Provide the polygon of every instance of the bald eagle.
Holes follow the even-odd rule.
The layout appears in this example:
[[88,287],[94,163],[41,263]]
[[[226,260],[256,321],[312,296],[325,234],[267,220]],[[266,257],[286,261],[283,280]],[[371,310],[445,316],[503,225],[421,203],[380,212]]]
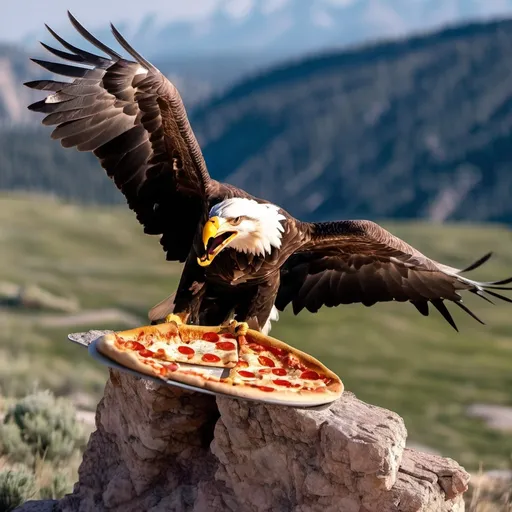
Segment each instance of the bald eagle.
[[189,123],[185,109],[177,89],[160,71],[133,49],[112,25],[114,38],[134,60],[127,60],[93,36],[68,12],[71,23],[82,36],[107,56],[100,56],[73,46],[48,27],[49,31],[67,51],[43,45],[50,53],[73,64],[32,60],[52,73],[72,78],[71,82],[39,80],[24,84],[31,88],[51,92],[46,98],[29,106],[31,110],[46,114],[43,125],[57,125],[51,135],[65,147],[93,153],[124,196],[147,234],[158,235],[168,260],[183,262],[184,267],[176,293],[150,311],[150,320],[156,323],[165,319],[205,325],[218,325],[235,321],[235,329],[249,326],[267,333],[272,320],[291,303],[295,315],[304,309],[315,313],[323,306],[358,303],[370,306],[383,301],[409,301],[426,317],[431,303],[453,327],[457,328],[444,302],[450,301],[481,322],[462,302],[460,292],[466,290],[488,300],[488,295],[512,302],[495,291],[512,282],[512,278],[493,282],[479,282],[461,275],[487,261],[490,253],[463,271],[434,261],[373,222],[362,220],[315,223],[301,222],[279,207],[231,185],[220,183],[210,177],[200,148]]

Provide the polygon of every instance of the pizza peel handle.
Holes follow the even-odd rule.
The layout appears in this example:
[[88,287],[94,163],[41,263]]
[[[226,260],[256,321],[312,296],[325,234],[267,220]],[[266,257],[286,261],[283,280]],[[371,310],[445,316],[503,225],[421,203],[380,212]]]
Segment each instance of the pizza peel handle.
[[114,331],[106,330],[92,330],[85,332],[80,332],[72,333],[68,334],[67,339],[77,344],[86,348],[96,339],[106,334],[112,333]]

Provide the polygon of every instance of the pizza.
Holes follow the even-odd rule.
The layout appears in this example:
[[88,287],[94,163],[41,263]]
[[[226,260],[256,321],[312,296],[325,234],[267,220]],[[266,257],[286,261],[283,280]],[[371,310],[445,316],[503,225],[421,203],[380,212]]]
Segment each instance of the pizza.
[[315,405],[330,402],[339,397],[344,387],[338,376],[313,357],[271,337],[250,329],[245,336],[235,336],[225,327],[212,327],[181,325],[171,322],[163,324],[141,327],[126,331],[110,333],[100,337],[96,342],[96,348],[99,353],[122,366],[146,375],[159,378],[165,381],[175,381],[202,389],[237,397],[274,402],[300,403],[306,405]]

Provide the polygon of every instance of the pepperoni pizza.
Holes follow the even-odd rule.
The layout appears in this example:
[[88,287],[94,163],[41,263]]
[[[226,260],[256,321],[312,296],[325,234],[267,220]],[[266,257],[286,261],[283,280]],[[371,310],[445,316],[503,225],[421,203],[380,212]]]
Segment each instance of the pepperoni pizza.
[[252,330],[244,336],[234,336],[224,327],[203,327],[178,324],[171,322],[104,335],[96,341],[96,348],[101,354],[123,366],[144,374],[170,381],[175,381],[212,391],[239,397],[276,402],[298,403],[314,405],[333,401],[341,395],[343,388],[340,378],[314,358],[275,339]]

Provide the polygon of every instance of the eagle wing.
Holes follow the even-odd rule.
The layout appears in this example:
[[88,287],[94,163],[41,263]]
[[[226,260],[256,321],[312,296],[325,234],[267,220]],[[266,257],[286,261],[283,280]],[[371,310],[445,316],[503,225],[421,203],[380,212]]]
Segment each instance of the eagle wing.
[[68,12],[72,25],[87,41],[106,54],[108,58],[96,55],[73,46],[47,27],[56,40],[71,53],[56,49],[42,43],[48,51],[60,58],[71,61],[73,65],[31,59],[53,73],[73,78],[71,82],[41,80],[25,83],[30,88],[52,92],[46,98],[29,106],[31,110],[47,114],[43,121],[43,125],[56,125],[51,137],[59,140],[63,146],[94,153],[109,176],[124,195],[130,208],[135,212],[146,233],[159,235],[168,260],[184,261],[189,253],[198,225],[206,214],[207,198],[210,191],[218,192],[219,184],[210,178],[200,148],[189,123],[185,109],[177,89],[162,73],[133,49],[112,25],[112,32],[119,43],[135,60],[127,60],[95,38]]
[[462,273],[476,268],[489,259],[490,253],[464,270],[460,270],[435,262],[373,222],[367,221],[342,221],[307,225],[310,235],[304,246],[290,257],[281,270],[281,283],[275,306],[282,311],[291,302],[295,315],[305,308],[314,313],[322,306],[333,307],[342,304],[361,303],[367,306],[393,300],[402,302],[409,301],[426,317],[429,313],[430,302],[456,330],[456,324],[443,301],[450,300],[482,324],[480,319],[463,304],[460,292],[467,290],[487,300],[486,294],[512,303],[512,300],[497,293],[493,289],[512,289],[501,286],[512,282],[512,277],[501,281],[482,283],[463,277]]

